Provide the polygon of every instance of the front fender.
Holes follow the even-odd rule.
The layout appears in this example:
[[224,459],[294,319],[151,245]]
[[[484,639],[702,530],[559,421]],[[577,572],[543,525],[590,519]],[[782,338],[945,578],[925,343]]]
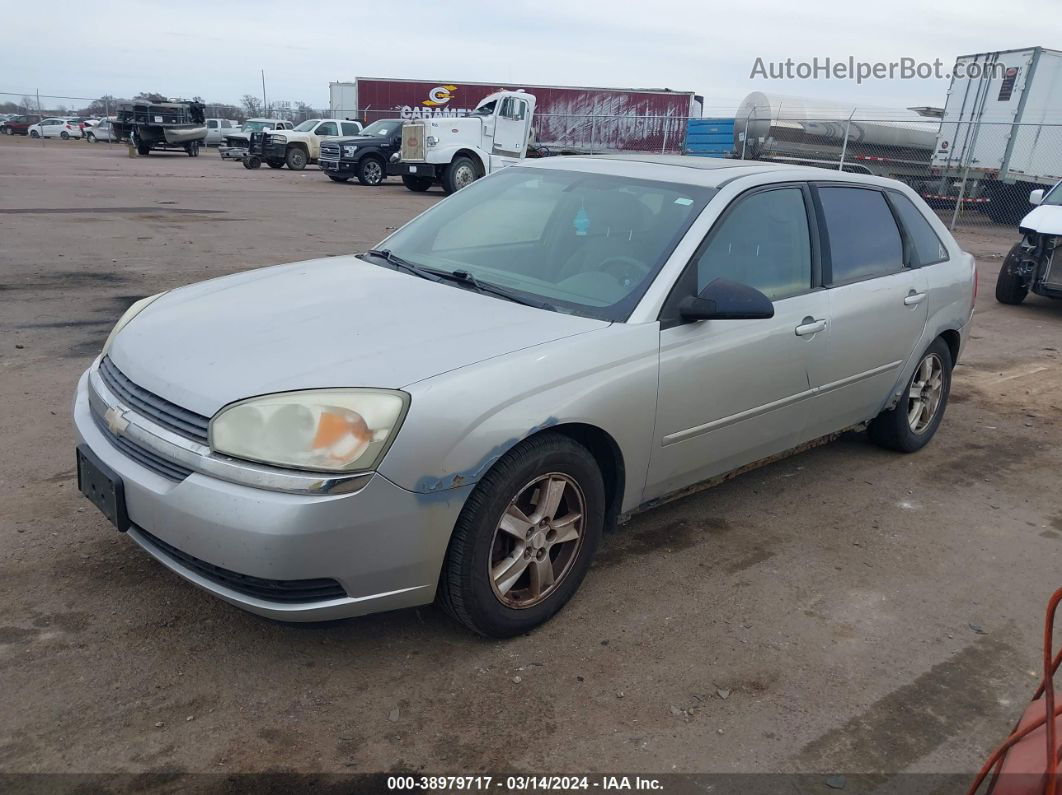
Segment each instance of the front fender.
[[617,324],[512,353],[406,386],[412,398],[409,413],[394,444],[381,465],[380,473],[403,488],[422,493],[434,493],[478,482],[503,455],[522,440],[551,427],[573,422],[593,426],[607,433],[618,445],[625,467],[623,512],[641,503],[655,420],[659,340],[658,323],[633,325]]
[[438,165],[446,165],[452,162],[458,152],[467,152],[471,153],[478,159],[484,174],[489,173],[489,159],[487,153],[476,147],[465,145],[444,144],[431,149],[428,158],[431,163]]

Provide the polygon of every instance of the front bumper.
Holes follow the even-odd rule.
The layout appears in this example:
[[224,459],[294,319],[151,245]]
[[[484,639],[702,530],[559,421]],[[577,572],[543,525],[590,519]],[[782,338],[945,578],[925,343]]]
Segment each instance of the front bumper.
[[352,177],[356,175],[357,162],[327,159],[319,159],[318,164],[319,168],[323,171],[334,176],[339,176]]
[[[122,478],[131,528],[127,534],[163,565],[217,597],[253,613],[280,620],[311,621],[335,619],[431,603],[452,529],[472,485],[430,495],[406,491],[377,473],[356,493],[336,495],[293,494],[239,485],[196,471],[177,481],[139,463],[118,448],[92,416],[87,370],[78,383],[73,415],[78,439]],[[236,589],[232,576],[213,576],[213,566],[231,575],[277,582],[330,578],[338,582],[347,596],[294,603],[271,600]]]
[[217,147],[222,159],[229,159],[238,161],[242,161],[246,156],[248,152],[247,147],[230,146],[222,144]]
[[440,167],[430,163],[418,162],[414,163],[402,161],[394,163],[389,163],[387,169],[387,174],[393,176],[408,176],[436,178],[439,174]]

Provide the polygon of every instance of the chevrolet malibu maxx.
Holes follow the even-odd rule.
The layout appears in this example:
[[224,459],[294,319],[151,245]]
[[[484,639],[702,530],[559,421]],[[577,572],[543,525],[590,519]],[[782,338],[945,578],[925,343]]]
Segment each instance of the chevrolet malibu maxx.
[[120,530],[166,567],[220,598],[259,615],[286,620],[323,620],[438,602],[458,621],[485,636],[510,637],[546,621],[570,600],[588,571],[603,529],[632,513],[733,471],[846,429],[867,426],[869,438],[892,451],[915,452],[938,431],[974,307],[975,266],[932,212],[908,187],[888,179],[737,160],[618,156],[551,158],[506,168],[446,198],[365,253],[253,270],[147,297],[129,308],[78,385],[75,403],[79,487]]

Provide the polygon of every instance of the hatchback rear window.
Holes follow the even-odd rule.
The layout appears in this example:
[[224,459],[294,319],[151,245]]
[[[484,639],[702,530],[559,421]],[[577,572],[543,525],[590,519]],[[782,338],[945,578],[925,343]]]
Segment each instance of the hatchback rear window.
[[901,236],[893,215],[882,192],[873,189],[838,187],[821,187],[818,192],[826,226],[829,246],[829,260],[832,266],[829,283],[839,284],[897,272],[903,268],[903,248]]

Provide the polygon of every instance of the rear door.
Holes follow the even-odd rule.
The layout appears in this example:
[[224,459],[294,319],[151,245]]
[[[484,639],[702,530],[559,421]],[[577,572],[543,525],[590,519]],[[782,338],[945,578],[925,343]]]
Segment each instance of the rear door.
[[886,401],[906,361],[914,354],[927,320],[927,279],[924,271],[909,264],[909,246],[884,191],[873,186],[819,183],[814,188],[818,221],[822,231],[823,275],[829,301],[830,331],[826,355],[816,360],[810,374],[817,393],[809,418],[809,436],[820,436],[875,417]]
[[[818,284],[818,256],[810,189],[791,182],[752,190],[735,199],[715,224],[670,295],[661,317],[659,387],[655,437],[647,480],[645,499],[656,498],[798,445],[805,430],[805,405],[812,395],[808,372],[811,363],[826,353],[827,297]],[[771,319],[682,322],[675,307],[684,296],[697,294],[716,278],[738,281],[759,289],[774,301],[775,316]]]

